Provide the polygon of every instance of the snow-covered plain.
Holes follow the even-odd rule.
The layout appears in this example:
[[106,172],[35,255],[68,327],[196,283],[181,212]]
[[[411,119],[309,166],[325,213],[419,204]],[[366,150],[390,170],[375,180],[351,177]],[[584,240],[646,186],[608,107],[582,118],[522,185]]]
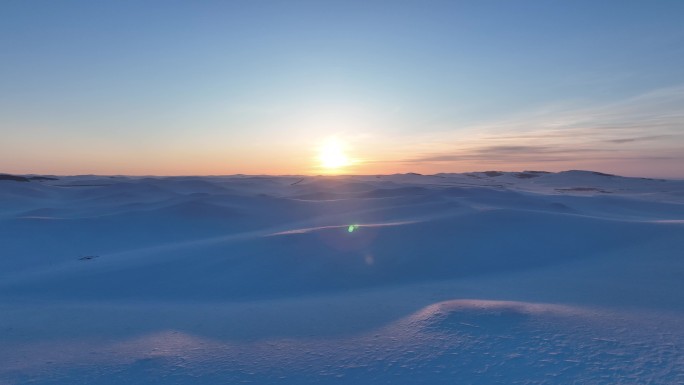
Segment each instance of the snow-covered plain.
[[286,177],[252,176],[198,177],[115,177],[81,176],[23,181],[0,180],[0,384],[477,384],[684,384],[684,181],[628,178],[583,171],[558,172],[484,173],[423,175]]

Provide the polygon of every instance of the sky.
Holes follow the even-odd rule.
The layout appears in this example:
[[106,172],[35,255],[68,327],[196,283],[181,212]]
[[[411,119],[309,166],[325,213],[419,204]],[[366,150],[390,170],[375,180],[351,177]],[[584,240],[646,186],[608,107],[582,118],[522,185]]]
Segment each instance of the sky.
[[[371,174],[444,172],[587,169],[633,176],[684,178],[684,1],[575,0],[363,1],[344,0],[102,1],[7,0],[0,2],[0,172],[28,174],[189,175],[258,174]],[[345,158],[338,162],[324,162],[331,147]]]

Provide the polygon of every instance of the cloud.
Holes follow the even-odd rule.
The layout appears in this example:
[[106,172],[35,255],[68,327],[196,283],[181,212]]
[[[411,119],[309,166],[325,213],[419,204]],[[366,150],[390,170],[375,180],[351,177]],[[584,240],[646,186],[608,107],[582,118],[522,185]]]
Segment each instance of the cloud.
[[459,154],[438,154],[404,160],[407,163],[469,161],[476,160],[480,161],[485,160],[493,160],[510,161],[519,158],[531,160],[563,161],[569,159],[579,152],[601,152],[604,150],[587,148],[577,149],[567,149],[544,146],[489,146],[464,150]]
[[612,143],[621,144],[626,143],[630,143],[642,141],[646,141],[664,138],[671,137],[673,137],[673,135],[653,135],[651,136],[647,136],[628,138],[607,140],[607,142]]
[[443,164],[480,162],[499,164],[538,164],[546,162],[572,162],[595,163],[599,169],[601,164],[621,162],[684,160],[684,86],[656,90],[616,102],[590,106],[554,105],[508,118],[459,128],[452,131],[424,137],[426,143],[420,147],[418,139],[410,145],[419,151],[411,151],[415,156],[398,160],[399,162],[417,165],[435,163]]

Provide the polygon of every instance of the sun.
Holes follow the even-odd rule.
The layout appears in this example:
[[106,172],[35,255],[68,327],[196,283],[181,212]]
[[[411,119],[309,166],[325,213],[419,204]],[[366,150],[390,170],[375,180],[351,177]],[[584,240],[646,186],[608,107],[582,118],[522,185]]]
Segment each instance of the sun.
[[330,171],[334,171],[344,167],[350,165],[351,161],[345,153],[344,149],[345,145],[335,138],[327,140],[319,149],[318,159],[322,167],[323,168]]

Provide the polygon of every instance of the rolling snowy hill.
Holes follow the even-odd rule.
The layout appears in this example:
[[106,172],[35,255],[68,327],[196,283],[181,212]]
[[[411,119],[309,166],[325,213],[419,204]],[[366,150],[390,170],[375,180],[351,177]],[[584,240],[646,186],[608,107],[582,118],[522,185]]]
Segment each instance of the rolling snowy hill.
[[217,383],[350,384],[570,384],[684,384],[684,181],[629,178],[586,171],[551,173],[528,171],[425,175],[329,176],[104,177],[94,176],[0,178],[0,384],[213,384]]

